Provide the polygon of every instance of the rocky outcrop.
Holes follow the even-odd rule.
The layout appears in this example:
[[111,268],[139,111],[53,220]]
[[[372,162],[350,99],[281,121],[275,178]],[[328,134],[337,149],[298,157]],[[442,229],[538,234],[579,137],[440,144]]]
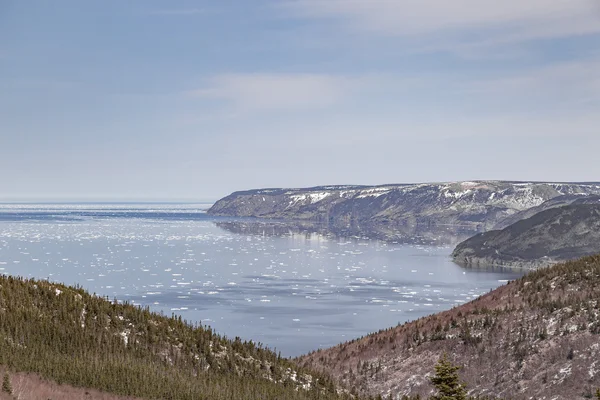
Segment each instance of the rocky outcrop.
[[423,225],[463,225],[478,230],[489,230],[505,219],[517,213],[539,205],[551,199],[565,195],[600,195],[600,183],[542,183],[522,182],[479,181],[465,182],[371,186],[327,186],[304,189],[265,189],[236,192],[216,202],[207,212],[211,215],[306,220],[340,224],[355,224],[358,228],[384,226],[392,229],[396,226],[418,224]]
[[566,206],[548,209],[538,213],[531,217],[517,222],[501,230],[495,230],[479,234],[459,244],[452,254],[454,261],[461,265],[470,266],[502,266],[533,269],[550,264],[600,252],[600,202],[595,204],[582,204],[576,203]]

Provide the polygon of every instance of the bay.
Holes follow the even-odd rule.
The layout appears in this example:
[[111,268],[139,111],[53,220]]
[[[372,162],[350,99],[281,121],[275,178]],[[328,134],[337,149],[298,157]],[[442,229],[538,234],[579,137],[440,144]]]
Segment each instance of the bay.
[[465,269],[452,263],[450,257],[452,246],[445,240],[410,241],[398,243],[326,234],[321,230],[298,229],[297,224],[278,223],[278,229],[265,229],[264,221],[210,217],[203,211],[208,205],[182,204],[0,204],[0,273],[29,277],[79,285],[98,295],[143,306],[165,314],[179,316],[191,323],[209,325],[222,334],[262,343],[281,352],[285,356],[294,356],[329,346],[462,304],[522,274],[517,271],[498,269],[477,270]]

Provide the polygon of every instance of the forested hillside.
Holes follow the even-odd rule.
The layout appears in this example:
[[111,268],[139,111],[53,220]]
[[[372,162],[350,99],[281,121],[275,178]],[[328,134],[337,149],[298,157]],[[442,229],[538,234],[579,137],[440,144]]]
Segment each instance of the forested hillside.
[[131,305],[121,304],[88,294],[84,290],[43,281],[27,280],[3,276],[0,280],[0,364],[15,372],[30,372],[53,381],[122,395],[153,399],[341,399],[349,396],[337,390],[328,376],[302,368],[261,345],[239,339],[230,340],[214,333],[210,328],[191,325],[180,318],[168,318]]
[[453,364],[461,366],[460,377],[464,380],[471,395],[483,395],[515,400],[536,399],[572,400],[593,398],[600,385],[600,256],[591,256],[579,260],[559,264],[532,272],[473,301],[448,311],[427,317],[302,357],[300,361],[304,366],[322,369],[334,374],[338,380],[362,393],[378,393],[395,398],[418,395],[426,398],[432,394],[431,373],[440,355],[447,353]]

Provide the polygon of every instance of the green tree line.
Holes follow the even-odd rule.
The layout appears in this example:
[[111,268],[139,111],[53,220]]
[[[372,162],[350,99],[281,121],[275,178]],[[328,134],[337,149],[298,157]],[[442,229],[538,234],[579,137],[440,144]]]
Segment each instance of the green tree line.
[[[0,363],[15,371],[36,373],[47,379],[80,387],[93,388],[116,394],[153,399],[340,399],[349,399],[349,395],[338,391],[332,379],[326,375],[302,368],[260,344],[238,338],[230,339],[217,334],[209,327],[190,324],[179,317],[167,317],[133,305],[121,304],[90,294],[78,287],[73,288],[44,281],[2,276],[0,280]],[[10,381],[5,381],[2,386],[7,392],[10,388]]]

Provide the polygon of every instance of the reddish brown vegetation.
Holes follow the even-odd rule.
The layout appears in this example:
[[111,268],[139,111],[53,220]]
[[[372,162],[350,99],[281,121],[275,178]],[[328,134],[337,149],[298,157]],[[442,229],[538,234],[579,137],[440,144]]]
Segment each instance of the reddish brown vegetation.
[[436,362],[442,353],[448,353],[453,363],[463,366],[461,375],[473,395],[489,395],[517,399],[546,398],[571,400],[589,398],[600,385],[600,257],[590,257],[535,272],[462,306],[322,351],[315,352],[300,359],[301,364],[330,371],[341,381],[358,392],[388,395],[414,394],[429,395],[432,389],[428,379]]
[[[79,388],[67,385],[60,385],[54,382],[43,379],[34,374],[18,373],[9,373],[13,391],[12,396],[5,393],[0,393],[0,400],[38,400],[42,399],[63,400],[135,400],[137,399],[130,397],[117,396],[92,389]],[[4,376],[6,369],[0,369],[0,376]]]

